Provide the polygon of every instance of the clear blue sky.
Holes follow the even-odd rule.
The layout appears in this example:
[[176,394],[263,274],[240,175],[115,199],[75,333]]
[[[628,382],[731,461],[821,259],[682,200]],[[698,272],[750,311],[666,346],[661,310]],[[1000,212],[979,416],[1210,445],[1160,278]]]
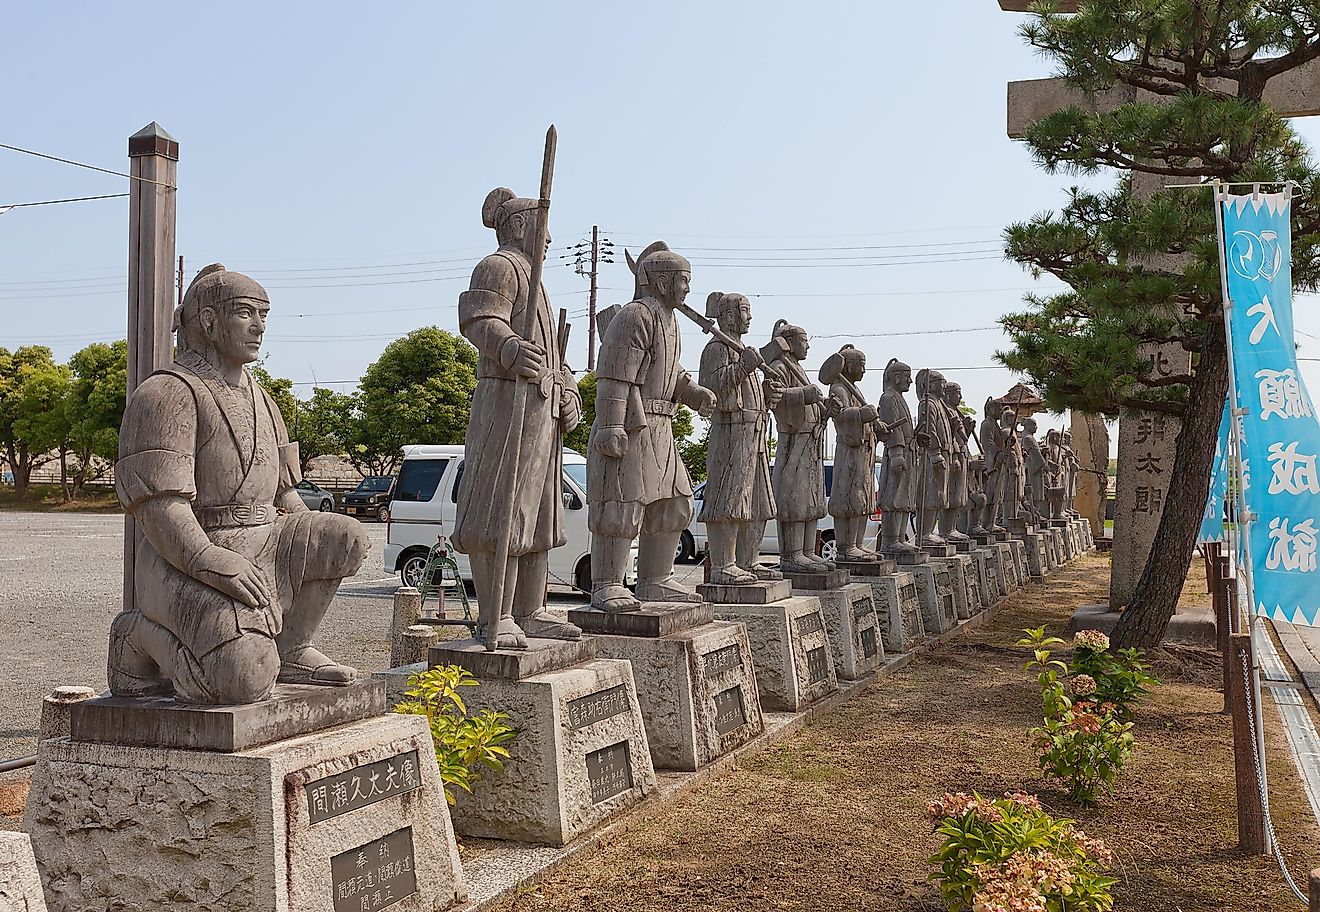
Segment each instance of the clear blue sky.
[[[481,200],[497,184],[534,194],[545,127],[556,122],[560,137],[551,227],[557,255],[597,225],[617,243],[617,263],[603,268],[601,305],[626,299],[632,286],[621,252],[660,237],[695,260],[693,305],[714,289],[754,294],[753,338],[763,339],[778,316],[802,324],[816,336],[810,366],[849,339],[868,353],[873,371],[862,385],[878,396],[881,366],[891,357],[948,370],[974,407],[1015,380],[1003,368],[983,369],[1006,340],[998,330],[933,334],[934,330],[991,327],[1033,284],[1024,271],[998,257],[1002,226],[1060,204],[1071,178],[1039,172],[1023,147],[1005,138],[1005,82],[1050,73],[1015,34],[1021,15],[1001,12],[993,0],[932,0],[926,3],[680,3],[642,4],[230,3],[218,8],[176,4],[149,16],[114,5],[19,5],[7,13],[6,97],[0,141],[116,169],[127,169],[126,138],[155,119],[181,142],[178,249],[191,271],[214,260],[255,275],[273,294],[266,365],[310,392],[312,379],[346,390],[390,339],[424,324],[455,330],[456,301],[473,263],[495,243],[480,221]],[[0,217],[0,345],[48,343],[62,359],[89,341],[124,336],[128,202],[123,199],[14,210]],[[0,150],[0,204],[123,191],[128,181]],[[554,258],[546,280],[554,304],[578,313],[586,307],[586,280]],[[586,317],[576,317],[570,360],[585,365]],[[1298,304],[1297,328],[1320,335],[1312,299]],[[704,341],[692,326],[683,360],[694,370]],[[1320,356],[1320,343],[1303,338],[1302,356]]]

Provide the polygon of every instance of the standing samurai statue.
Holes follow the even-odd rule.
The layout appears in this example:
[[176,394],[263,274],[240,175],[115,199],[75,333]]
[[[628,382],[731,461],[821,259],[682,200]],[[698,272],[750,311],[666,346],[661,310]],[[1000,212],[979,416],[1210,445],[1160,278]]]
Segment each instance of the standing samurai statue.
[[951,452],[947,478],[947,507],[940,521],[940,532],[945,541],[958,542],[968,540],[966,518],[969,499],[969,469],[970,453],[968,445],[969,434],[974,430],[974,424],[968,416],[964,416],[959,409],[962,402],[962,390],[960,384],[946,380],[943,387],[943,399],[951,434]]
[[841,561],[875,561],[877,554],[864,546],[867,519],[876,509],[875,462],[877,435],[887,435],[890,429],[877,421],[877,409],[860,398],[855,386],[865,374],[866,354],[850,345],[845,345],[840,351],[826,359],[819,372],[820,382],[830,384],[830,398],[835,402],[834,415],[836,446],[832,483],[828,504],[829,513],[834,518],[837,558]]
[[916,441],[922,457],[922,475],[918,482],[921,490],[918,531],[919,545],[944,545],[947,541],[935,532],[936,523],[941,520],[949,506],[948,488],[949,472],[953,445],[951,428],[943,397],[944,376],[939,372],[931,369],[923,369],[917,373],[916,384],[919,399]]
[[801,363],[809,352],[809,339],[803,328],[779,319],[772,334],[785,343],[771,364],[785,385],[774,411],[777,440],[772,480],[774,490],[782,572],[813,573],[829,570],[833,567],[814,553],[817,522],[827,513],[823,458],[823,438],[835,401],[829,398],[809,378]]
[[270,306],[267,292],[252,279],[215,264],[200,270],[175,313],[176,361],[143,381],[128,400],[121,430],[115,491],[138,527],[131,604],[111,623],[108,668],[110,692],[123,697],[174,695],[179,702],[202,704],[250,704],[268,698],[277,683],[348,685],[357,673],[325,655],[310,644],[343,578],[357,572],[369,550],[369,540],[356,520],[340,515],[308,511],[294,486],[302,479],[297,443],[291,443],[279,409],[244,366],[257,360]]
[[[765,523],[775,515],[775,500],[772,490],[767,448],[768,408],[778,404],[784,386],[768,378],[763,384],[757,369],[765,362],[756,347],[745,347],[740,354],[718,339],[711,339],[702,352],[698,382],[713,392],[716,401],[710,424],[705,495],[698,520],[706,525],[710,550],[711,584],[742,584],[782,578],[782,573],[757,567]],[[751,304],[744,295],[713,292],[707,298],[706,317],[717,319],[721,329],[732,338],[740,340],[751,325]]]
[[917,508],[914,428],[909,407],[904,395],[912,383],[911,367],[895,358],[888,361],[883,376],[883,392],[878,404],[879,418],[889,427],[889,435],[884,441],[884,452],[881,465],[878,507],[882,511],[881,528],[881,552],[888,555],[911,553],[919,550],[906,536],[910,516]]
[[[578,425],[583,410],[572,372],[562,363],[556,326],[544,288],[539,289],[532,339],[523,339],[513,327],[522,325],[529,299],[532,257],[543,254],[535,249],[537,200],[516,197],[511,190],[499,187],[488,195],[482,207],[483,224],[494,230],[500,248],[480,261],[473,272],[468,290],[459,297],[459,330],[478,349],[477,383],[465,440],[465,467],[459,486],[453,544],[469,556],[479,603],[494,599],[497,539],[503,532],[493,498],[510,496],[515,502],[498,629],[497,645],[502,648],[526,648],[526,636],[577,639],[582,634],[577,626],[550,618],[544,606],[549,550],[565,543],[562,494],[562,435]],[[509,429],[516,383],[530,383],[521,427],[511,434]],[[517,445],[517,477],[511,477],[509,440]]]
[[1021,420],[1019,440],[1023,456],[1025,513],[1032,523],[1039,523],[1049,518],[1048,492],[1054,472],[1051,466],[1047,453],[1043,450],[1037,437],[1038,425],[1034,418],[1026,417]]
[[[609,611],[638,610],[641,601],[692,602],[700,599],[673,578],[673,564],[680,535],[692,518],[692,485],[674,441],[672,421],[680,403],[709,416],[716,402],[713,392],[699,385],[680,365],[680,331],[674,312],[690,291],[691,264],[659,240],[645,248],[631,265],[636,279],[635,299],[615,312],[606,311],[597,364],[596,414],[588,444],[588,513],[592,542],[592,608]],[[639,537],[637,598],[624,585],[632,540]]]
[[983,419],[979,425],[978,442],[982,453],[985,503],[980,526],[985,532],[998,533],[1008,531],[999,521],[999,514],[1010,483],[1010,456],[1006,451],[1008,440],[999,420],[1001,410],[997,400],[992,397],[986,400]]

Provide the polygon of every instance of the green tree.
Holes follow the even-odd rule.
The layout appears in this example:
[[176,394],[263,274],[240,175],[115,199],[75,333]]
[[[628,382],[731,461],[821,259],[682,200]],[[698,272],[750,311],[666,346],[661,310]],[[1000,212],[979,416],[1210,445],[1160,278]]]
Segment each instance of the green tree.
[[402,455],[401,447],[411,444],[460,444],[464,439],[476,383],[477,350],[459,336],[433,326],[418,329],[390,343],[362,378],[351,419],[347,423],[346,454],[360,474],[393,474]]
[[299,403],[293,391],[293,382],[287,378],[277,377],[270,374],[262,362],[250,366],[249,370],[258,383],[272,398],[279,410],[289,432],[291,440],[297,440],[296,431],[299,422],[300,412]]
[[[1043,118],[1030,128],[1025,139],[1043,169],[1088,175],[1107,169],[1119,176],[1110,190],[1071,189],[1063,208],[1006,229],[1008,257],[1071,287],[1060,295],[1028,297],[1028,310],[1002,318],[1013,347],[998,356],[1005,365],[1028,376],[1041,390],[1049,408],[1115,414],[1136,410],[1177,415],[1182,420],[1165,508],[1146,566],[1112,639],[1118,647],[1153,645],[1161,640],[1184,583],[1205,498],[1228,376],[1212,196],[1208,190],[1165,189],[1144,200],[1134,192],[1134,174],[1146,182],[1168,177],[1185,184],[1202,177],[1233,181],[1299,181],[1303,193],[1294,202],[1293,280],[1302,289],[1314,289],[1320,276],[1320,212],[1317,208],[1316,175],[1303,145],[1284,121],[1261,102],[1265,84],[1320,55],[1320,5],[1312,0],[1092,0],[1083,0],[1076,15],[1053,14],[1044,3],[1021,29],[1026,41],[1050,60],[1071,87],[1091,94],[1122,86],[1140,91],[1140,100],[1096,113],[1075,105]],[[1193,353],[1193,374],[1149,378],[1150,363],[1142,345],[1177,341]]]
[[695,429],[695,414],[685,406],[679,406],[673,420],[673,432],[679,455],[688,470],[690,476],[694,482],[704,481],[707,476],[707,456],[709,444],[709,422],[705,423],[701,436],[695,440],[691,439]]
[[299,407],[296,437],[298,441],[302,471],[306,472],[312,460],[323,455],[345,455],[349,447],[347,441],[351,435],[351,425],[355,418],[356,400],[353,395],[340,393],[330,389],[317,387],[313,390],[310,400],[301,403]]
[[44,346],[23,346],[11,352],[0,346],[0,444],[13,476],[16,496],[26,497],[32,471],[56,458],[53,452],[63,444],[67,430],[62,406],[69,382],[69,368],[55,363],[51,350]]
[[[66,501],[80,496],[86,483],[102,476],[117,458],[119,431],[124,412],[127,365],[127,342],[121,340],[111,343],[93,343],[74,354],[68,362],[72,377],[62,405],[65,425],[66,446],[61,449],[61,477]],[[74,458],[73,473],[70,482],[67,459],[70,454]]]
[[595,372],[587,372],[578,381],[578,387],[583,403],[583,415],[582,420],[578,427],[564,437],[564,445],[586,456],[590,431],[595,418],[595,403],[597,387]]

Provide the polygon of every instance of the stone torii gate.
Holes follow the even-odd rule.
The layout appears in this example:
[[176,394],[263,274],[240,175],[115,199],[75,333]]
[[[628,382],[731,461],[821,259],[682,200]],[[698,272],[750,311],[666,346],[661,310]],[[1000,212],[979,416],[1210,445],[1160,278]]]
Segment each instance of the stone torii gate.
[[[1163,511],[1181,422],[1177,417],[1160,413],[1144,413],[1120,419],[1117,485],[1110,597],[1110,610],[1116,610],[1128,603],[1144,568]],[[1060,77],[1009,82],[1007,89],[1007,136],[1022,140],[1031,124],[1057,111],[1074,105],[1093,113],[1107,113],[1124,104],[1140,101],[1156,104],[1166,103],[1166,97],[1124,85],[1090,96],[1069,86]],[[1269,79],[1264,89],[1263,102],[1283,116],[1291,118],[1320,115],[1320,58]],[[1191,374],[1190,354],[1176,343],[1142,347],[1150,360],[1152,375]],[[1134,191],[1139,199],[1147,200],[1166,183],[1187,180],[1133,172]],[[1102,441],[1106,452],[1077,452],[1083,465],[1107,465],[1107,433]],[[1002,11],[1031,12],[1031,0],[997,0]],[[1154,265],[1167,270],[1180,268],[1181,258],[1160,257]],[[1057,7],[1061,13],[1077,12],[1078,0],[1062,0]],[[1229,80],[1215,80],[1211,83],[1233,92],[1237,84]],[[1101,423],[1089,416],[1075,416],[1091,427]],[[1082,448],[1088,440],[1074,432],[1074,443]]]

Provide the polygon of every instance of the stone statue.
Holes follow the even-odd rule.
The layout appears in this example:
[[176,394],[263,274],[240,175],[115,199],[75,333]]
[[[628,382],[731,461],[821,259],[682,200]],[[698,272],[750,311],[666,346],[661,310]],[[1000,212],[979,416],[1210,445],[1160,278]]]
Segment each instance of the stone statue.
[[1015,414],[1011,409],[1005,408],[1001,411],[1000,426],[1003,436],[1003,449],[1006,471],[1006,487],[1002,510],[1002,515],[1005,521],[1022,519],[1022,503],[1025,487],[1025,471],[1023,451],[1017,428],[1017,422]]
[[884,452],[881,465],[878,507],[882,511],[881,528],[881,552],[890,555],[915,552],[919,549],[906,538],[909,517],[917,508],[916,491],[915,439],[910,410],[904,395],[912,383],[911,367],[895,358],[887,363],[883,377],[883,392],[878,404],[879,419],[890,429],[884,441]]
[[[691,265],[659,240],[646,247],[631,265],[636,279],[635,299],[615,312],[606,311],[598,358],[596,415],[589,439],[588,462],[589,527],[593,535],[591,561],[593,580],[592,607],[608,611],[638,610],[641,601],[698,602],[699,598],[673,579],[673,564],[679,537],[692,518],[692,486],[673,439],[672,420],[679,403],[709,415],[715,406],[715,394],[698,384],[680,365],[680,335],[674,309],[684,302],[690,289]],[[631,541],[640,535],[636,599],[624,587]]]
[[[715,408],[710,420],[705,496],[698,520],[707,526],[712,584],[746,584],[762,579],[783,579],[778,571],[760,569],[757,564],[766,521],[774,517],[776,508],[771,486],[767,442],[768,408],[778,404],[783,388],[777,381],[767,379],[763,385],[757,369],[765,362],[757,348],[747,347],[739,354],[719,339],[710,339],[701,356],[699,383],[715,394]],[[713,292],[707,298],[706,316],[715,319],[727,336],[740,341],[751,325],[751,304],[744,295]]]
[[[453,544],[468,555],[479,603],[494,600],[497,573],[504,572],[503,598],[498,614],[497,647],[526,648],[526,636],[578,639],[581,629],[548,616],[544,605],[550,549],[565,543],[562,492],[562,436],[581,421],[582,407],[573,373],[563,364],[555,320],[543,286],[538,292],[533,339],[522,339],[515,328],[525,320],[536,241],[536,200],[516,197],[508,188],[498,188],[487,195],[481,211],[484,225],[494,230],[500,248],[480,261],[473,271],[469,289],[459,296],[459,330],[478,349],[477,383],[465,440],[465,467],[459,486]],[[496,568],[496,551],[504,511],[493,508],[496,497],[514,497],[514,518],[507,566]],[[515,384],[529,383],[521,426],[511,429]],[[517,458],[517,478],[513,477],[512,459]]]
[[955,542],[968,540],[967,508],[969,501],[969,465],[970,453],[967,440],[974,429],[974,424],[968,416],[964,416],[959,409],[962,402],[962,390],[959,384],[945,380],[943,388],[943,400],[950,430],[951,450],[948,470],[947,491],[947,507],[940,521],[940,534],[946,541]]
[[1062,447],[1062,435],[1058,429],[1050,429],[1046,435],[1046,445],[1044,449],[1047,465],[1047,475],[1045,512],[1041,515],[1053,519],[1064,519],[1064,502],[1067,470]]
[[944,545],[947,541],[935,532],[935,527],[949,505],[948,491],[949,469],[952,453],[952,433],[943,397],[944,376],[936,370],[924,369],[917,373],[916,383],[919,400],[916,439],[922,468],[918,536],[920,545]]
[[978,441],[982,453],[984,478],[983,491],[986,499],[980,527],[987,532],[1008,532],[999,522],[1001,507],[1010,483],[1009,455],[1005,451],[1007,439],[1000,422],[1000,408],[996,400],[992,397],[987,399],[984,408],[984,416],[979,428]]
[[[977,456],[969,460],[967,474],[968,486],[968,504],[964,513],[965,519],[959,528],[971,536],[985,536],[988,531],[983,525],[983,521],[987,499],[984,486],[984,458]],[[969,415],[967,420],[973,424]]]
[[834,403],[809,378],[801,363],[810,350],[806,330],[780,319],[774,326],[773,337],[784,340],[784,350],[769,364],[783,382],[783,391],[774,410],[777,439],[772,479],[775,497],[781,571],[811,573],[831,570],[831,565],[814,554],[817,523],[826,513],[823,455],[823,437]]
[[199,272],[176,311],[177,353],[173,364],[145,379],[128,400],[121,431],[115,490],[137,527],[132,605],[112,620],[107,676],[112,694],[125,697],[173,695],[180,702],[203,704],[250,704],[268,698],[277,683],[348,685],[357,672],[330,659],[310,644],[342,580],[359,570],[370,544],[359,522],[346,516],[308,511],[294,487],[301,477],[297,443],[290,443],[280,410],[244,367],[257,359],[270,307],[267,291],[250,278],[213,263]]
[[1064,506],[1065,514],[1073,518],[1081,518],[1075,507],[1077,475],[1080,468],[1080,462],[1072,445],[1072,436],[1070,430],[1066,429],[1062,433],[1061,443],[1064,465]]
[[1025,416],[1020,423],[1021,432],[1018,436],[1023,456],[1025,513],[1034,522],[1038,522],[1048,517],[1049,511],[1047,504],[1047,478],[1051,473],[1050,464],[1036,437],[1038,426],[1034,418]]
[[850,345],[845,345],[840,351],[828,357],[819,371],[819,379],[830,387],[830,397],[836,404],[834,419],[836,443],[832,482],[827,510],[834,519],[837,559],[841,561],[875,561],[877,554],[863,545],[867,519],[875,510],[875,458],[877,434],[877,410],[862,399],[855,386],[865,374],[866,354]]

